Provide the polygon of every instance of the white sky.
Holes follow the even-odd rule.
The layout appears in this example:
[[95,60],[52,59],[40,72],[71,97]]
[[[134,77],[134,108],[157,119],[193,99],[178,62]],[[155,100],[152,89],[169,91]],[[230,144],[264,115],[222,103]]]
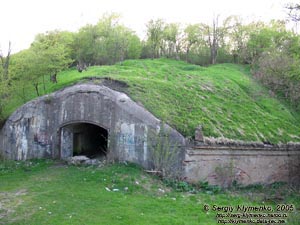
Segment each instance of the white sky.
[[116,12],[122,15],[121,21],[124,25],[129,27],[136,31],[138,35],[142,37],[146,28],[145,24],[151,19],[161,18],[166,20],[166,22],[179,22],[184,24],[189,23],[210,22],[214,15],[220,14],[222,18],[231,15],[240,15],[244,18],[250,20],[256,20],[260,19],[266,21],[273,19],[286,19],[286,14],[283,7],[287,2],[295,2],[298,0],[145,0],[74,0],[0,0],[0,47],[4,52],[7,48],[9,40],[12,42],[12,51],[16,52],[29,47],[36,34],[56,29],[63,30],[76,31],[81,27],[89,23],[94,25],[104,13]]

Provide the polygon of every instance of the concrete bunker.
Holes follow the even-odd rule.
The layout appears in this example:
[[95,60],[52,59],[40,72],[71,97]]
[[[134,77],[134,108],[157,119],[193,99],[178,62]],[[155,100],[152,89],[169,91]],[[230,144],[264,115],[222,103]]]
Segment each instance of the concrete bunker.
[[[111,89],[101,84],[96,84],[89,82],[68,87],[48,95],[40,97],[29,102],[17,109],[8,119],[0,132],[0,154],[6,158],[18,160],[24,160],[36,158],[43,158],[66,159],[73,156],[80,155],[84,155],[90,158],[106,157],[106,159],[116,161],[129,161],[140,165],[146,168],[151,168],[151,153],[153,144],[149,139],[151,133],[158,134],[162,122],[143,107],[133,101],[125,94]],[[181,153],[176,160],[180,167],[184,156],[185,138],[177,131],[166,124],[165,128],[169,135],[169,141],[172,149],[180,149]]]
[[85,122],[76,122],[65,125],[60,128],[60,158],[65,158],[68,156],[73,156],[84,155],[88,157],[94,159],[92,158],[102,159],[106,157],[108,149],[108,130],[98,125],[93,124]]
[[[84,154],[90,157],[104,156],[108,159],[133,162],[152,170],[151,159],[151,152],[156,146],[155,142],[151,141],[151,134],[158,135],[162,122],[143,107],[133,101],[125,94],[111,89],[101,84],[84,83],[65,88],[49,95],[38,98],[27,103],[16,110],[8,119],[0,131],[0,155],[7,159],[22,160],[37,158],[44,158],[63,159],[78,154]],[[168,145],[172,151],[179,149],[180,153],[176,159],[176,165],[182,172],[182,176],[192,182],[207,181],[213,184],[221,184],[224,179],[223,174],[218,174],[215,168],[225,169],[234,164],[235,176],[241,184],[259,183],[271,183],[277,181],[285,181],[290,182],[294,180],[299,181],[300,155],[300,145],[263,146],[264,144],[257,146],[252,143],[248,145],[230,144],[230,145],[206,143],[199,127],[195,137],[199,143],[188,142],[179,132],[165,124],[166,132],[168,136]]]

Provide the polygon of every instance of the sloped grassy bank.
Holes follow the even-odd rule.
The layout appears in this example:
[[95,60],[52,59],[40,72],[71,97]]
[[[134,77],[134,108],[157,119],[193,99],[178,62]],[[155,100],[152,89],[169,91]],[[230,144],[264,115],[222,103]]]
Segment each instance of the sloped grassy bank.
[[[300,142],[300,113],[294,112],[280,101],[270,95],[266,89],[253,80],[247,68],[239,65],[229,64],[221,64],[208,67],[202,67],[185,63],[185,62],[166,59],[160,59],[148,60],[130,60],[111,66],[94,66],[79,74],[75,68],[59,73],[57,85],[46,81],[46,94],[92,76],[95,83],[103,81],[95,78],[109,78],[104,81],[113,88],[128,93],[133,99],[141,104],[155,115],[175,128],[187,137],[194,135],[195,128],[201,123],[204,135],[208,137],[223,137],[236,140],[268,142],[273,143]],[[7,115],[21,105],[22,101],[34,98],[34,91],[33,87],[26,87],[27,95],[21,94],[21,89],[15,92],[13,98],[6,107]],[[113,80],[123,81],[121,83]]]

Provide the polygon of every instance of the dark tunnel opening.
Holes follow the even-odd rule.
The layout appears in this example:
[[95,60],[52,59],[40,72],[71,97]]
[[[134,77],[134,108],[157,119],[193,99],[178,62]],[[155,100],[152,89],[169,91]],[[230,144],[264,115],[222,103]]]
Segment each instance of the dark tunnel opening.
[[84,155],[90,158],[102,158],[106,156],[108,147],[108,131],[101,127],[93,124],[87,123],[77,123],[71,124],[66,126],[62,128],[64,133],[62,143],[62,147],[63,151],[71,151],[73,156]]

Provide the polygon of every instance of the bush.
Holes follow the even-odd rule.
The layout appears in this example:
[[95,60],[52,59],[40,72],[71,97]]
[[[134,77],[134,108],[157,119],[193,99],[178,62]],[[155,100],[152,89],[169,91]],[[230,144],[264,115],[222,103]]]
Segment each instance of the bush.
[[273,92],[289,101],[294,107],[299,109],[300,95],[300,86],[299,59],[290,56],[282,52],[277,51],[264,52],[258,61],[258,68],[255,73],[255,77],[259,80],[266,86]]
[[170,134],[166,127],[164,123],[162,123],[158,132],[158,133],[154,132],[150,133],[148,141],[150,153],[150,160],[152,165],[152,169],[158,172],[162,177],[167,178],[171,177],[176,178],[180,177],[181,171],[178,164],[179,155],[180,153],[180,149],[177,145],[177,143],[171,143],[169,138]]

